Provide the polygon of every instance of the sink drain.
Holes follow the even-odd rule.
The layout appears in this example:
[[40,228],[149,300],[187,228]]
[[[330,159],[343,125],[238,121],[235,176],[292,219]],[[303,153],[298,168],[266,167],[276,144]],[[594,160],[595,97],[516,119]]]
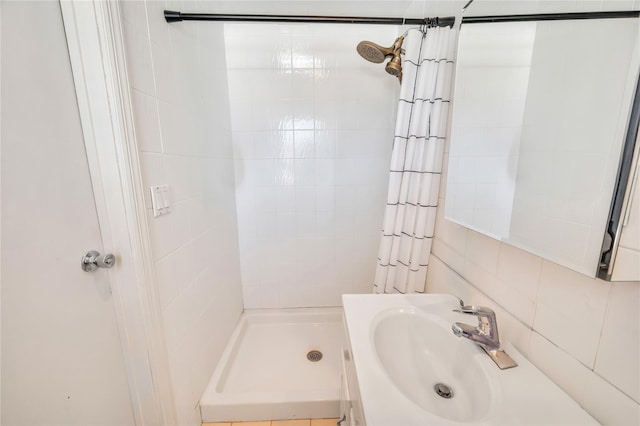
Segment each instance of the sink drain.
[[434,386],[434,389],[438,395],[444,398],[448,399],[452,397],[453,397],[453,390],[449,387],[443,383],[439,383]]
[[323,357],[323,353],[318,350],[312,350],[307,353],[307,359],[312,362],[316,362],[320,361]]

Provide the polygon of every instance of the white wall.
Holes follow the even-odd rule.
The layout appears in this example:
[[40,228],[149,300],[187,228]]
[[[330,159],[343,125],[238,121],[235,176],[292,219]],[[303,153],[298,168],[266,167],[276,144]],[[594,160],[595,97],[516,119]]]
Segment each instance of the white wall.
[[396,26],[330,25],[226,24],[225,34],[233,129],[237,205],[244,302],[246,308],[325,306],[339,306],[342,293],[365,293],[371,291],[387,189],[388,171],[399,86],[397,79],[385,73],[383,65],[368,63],[357,54],[355,47],[361,40],[371,40],[383,45],[391,45],[399,34]]
[[[443,207],[447,201],[442,197],[439,204],[432,254],[427,279],[427,291],[431,293],[450,293],[459,296],[468,304],[488,306],[496,311],[502,340],[509,341],[601,423],[608,425],[630,425],[640,423],[640,281],[610,283],[588,277],[458,225],[443,218]],[[443,174],[441,196],[445,195],[447,169]]]
[[80,269],[80,259],[84,252],[93,249],[103,250],[90,178],[59,2],[2,2],[1,30],[2,48],[1,74],[2,226],[2,425],[134,425],[134,419],[108,275],[104,270],[89,274]]
[[155,1],[121,2],[125,27],[125,42],[133,97],[136,133],[139,145],[145,189],[152,185],[168,184],[170,188],[171,210],[169,214],[154,218],[149,207],[148,218],[156,277],[159,288],[177,415],[180,424],[200,424],[199,411],[195,408],[242,310],[242,302],[235,205],[233,166],[225,63],[223,29],[219,24],[190,22],[167,25],[162,12],[166,7],[197,9],[197,3],[168,5]]

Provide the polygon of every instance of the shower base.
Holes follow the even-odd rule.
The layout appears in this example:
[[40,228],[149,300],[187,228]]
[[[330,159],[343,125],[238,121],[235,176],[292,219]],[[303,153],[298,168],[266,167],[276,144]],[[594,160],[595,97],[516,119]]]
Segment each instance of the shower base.
[[200,401],[202,422],[273,420],[305,418],[338,418],[341,395],[341,350],[344,340],[341,308],[303,308],[292,309],[247,310],[243,314]]

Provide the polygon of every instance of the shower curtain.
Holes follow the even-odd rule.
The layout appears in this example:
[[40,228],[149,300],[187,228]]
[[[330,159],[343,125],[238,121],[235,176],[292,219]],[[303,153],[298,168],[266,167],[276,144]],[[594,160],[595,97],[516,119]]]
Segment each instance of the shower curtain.
[[405,54],[402,64],[404,74],[401,86],[391,160],[388,193],[373,292],[378,293],[424,293],[426,275],[435,224],[436,212],[454,68],[453,62],[458,32],[457,28],[410,29],[404,42]]

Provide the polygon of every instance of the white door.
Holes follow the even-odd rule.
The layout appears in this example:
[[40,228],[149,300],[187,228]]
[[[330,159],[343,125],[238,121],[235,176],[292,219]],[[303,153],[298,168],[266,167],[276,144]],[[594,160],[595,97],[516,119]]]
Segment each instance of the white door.
[[2,425],[59,425],[131,425],[134,420],[108,274],[102,269],[89,273],[80,270],[80,258],[87,250],[103,250],[83,140],[59,2],[0,2],[1,34],[1,191],[1,337]]

